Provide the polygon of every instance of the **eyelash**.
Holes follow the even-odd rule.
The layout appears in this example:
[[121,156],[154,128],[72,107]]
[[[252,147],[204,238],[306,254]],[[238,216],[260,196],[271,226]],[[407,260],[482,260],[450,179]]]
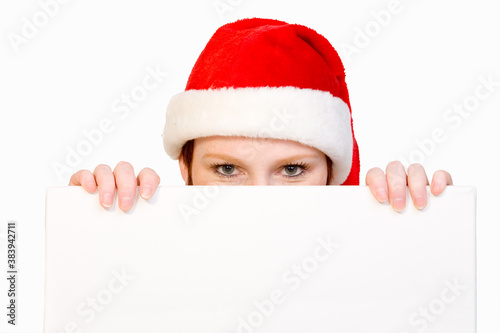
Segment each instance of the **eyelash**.
[[[310,167],[309,165],[303,162],[298,162],[300,163],[288,163],[281,166],[280,165],[280,169],[284,169],[284,168],[292,166],[299,167],[303,170],[301,173],[295,176],[284,175],[285,177],[290,178],[298,178],[304,175],[305,173]],[[210,167],[213,171],[213,172],[219,176],[226,178],[231,178],[236,176],[234,175],[227,175],[219,172],[216,170],[220,167],[229,165],[235,167],[235,165],[231,163],[214,163],[210,165]]]
[[303,162],[298,162],[300,163],[292,163],[286,164],[280,167],[282,169],[287,168],[285,167],[293,166],[298,167],[302,169],[302,172],[299,174],[295,176],[291,176],[285,175],[285,177],[290,178],[298,178],[304,176],[306,172],[309,168],[309,165]]
[[227,178],[231,178],[235,176],[233,175],[228,175],[221,173],[217,171],[218,168],[223,166],[230,165],[234,167],[234,164],[228,163],[214,163],[210,165],[211,168],[215,174],[221,177]]

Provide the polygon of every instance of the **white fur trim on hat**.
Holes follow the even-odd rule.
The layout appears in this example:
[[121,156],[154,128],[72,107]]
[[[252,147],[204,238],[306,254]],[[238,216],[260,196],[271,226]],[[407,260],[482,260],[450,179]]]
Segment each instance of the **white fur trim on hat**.
[[353,151],[353,140],[349,107],[345,102],[325,91],[292,87],[259,87],[257,88],[225,88],[213,90],[188,90],[173,96],[167,108],[163,139],[165,151],[172,159],[178,159],[183,145],[191,139],[218,135],[225,136],[241,136],[259,138],[271,138],[292,140],[319,149],[333,160],[333,185],[342,184],[350,174]]

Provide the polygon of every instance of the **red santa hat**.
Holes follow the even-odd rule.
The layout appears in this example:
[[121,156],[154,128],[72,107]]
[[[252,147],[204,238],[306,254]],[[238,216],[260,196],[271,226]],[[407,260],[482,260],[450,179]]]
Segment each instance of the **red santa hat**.
[[191,139],[216,135],[229,136],[259,137],[292,140],[317,148],[333,160],[333,185],[359,185],[359,153],[352,126],[351,112],[343,65],[336,51],[324,36],[305,26],[274,20],[253,18],[240,20],[220,27],[211,38],[192,69],[185,91],[173,96],[167,108],[166,121],[163,136],[165,152],[172,158],[177,160],[184,144]]

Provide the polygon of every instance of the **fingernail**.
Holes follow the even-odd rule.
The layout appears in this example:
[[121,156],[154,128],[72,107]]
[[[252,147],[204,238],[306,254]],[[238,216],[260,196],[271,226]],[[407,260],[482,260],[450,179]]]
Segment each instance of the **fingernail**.
[[377,193],[377,198],[379,202],[383,202],[387,201],[387,191],[383,188],[379,188],[381,189],[378,189],[376,193]]
[[113,196],[112,195],[108,193],[109,194],[104,194],[103,197],[102,205],[108,208],[112,206],[113,198]]
[[425,208],[426,204],[426,201],[424,197],[420,195],[414,198],[414,204],[417,209],[421,209]]
[[132,201],[131,197],[123,197],[120,201],[120,207],[122,210],[126,210],[130,209],[131,205],[132,205]]
[[141,196],[141,197],[145,199],[149,199],[152,195],[152,187],[150,186],[145,186],[142,191]]
[[401,198],[396,198],[393,203],[395,211],[401,212],[405,207],[405,203],[403,199]]

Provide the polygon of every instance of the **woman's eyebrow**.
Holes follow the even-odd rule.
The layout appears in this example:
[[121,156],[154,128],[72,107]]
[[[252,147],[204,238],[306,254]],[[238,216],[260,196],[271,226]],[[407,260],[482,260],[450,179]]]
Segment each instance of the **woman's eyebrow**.
[[291,163],[304,159],[315,159],[319,157],[317,155],[305,154],[296,154],[298,155],[288,156],[282,159],[278,160],[278,163]]
[[225,160],[229,162],[235,162],[239,164],[241,164],[244,162],[239,159],[233,156],[228,155],[224,154],[216,153],[207,153],[203,155],[202,158],[213,158],[218,159]]

